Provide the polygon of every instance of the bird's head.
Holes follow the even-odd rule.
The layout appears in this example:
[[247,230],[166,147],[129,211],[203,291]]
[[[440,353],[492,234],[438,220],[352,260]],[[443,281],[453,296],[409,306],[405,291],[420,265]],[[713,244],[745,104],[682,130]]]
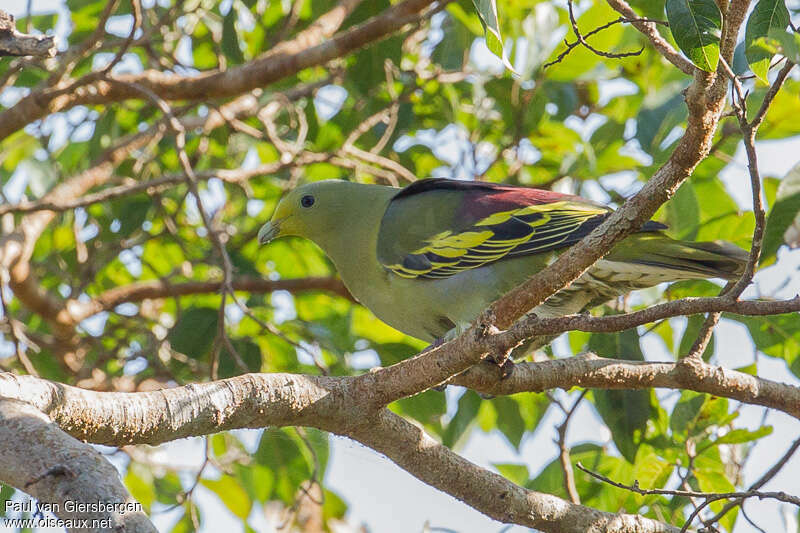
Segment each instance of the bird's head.
[[347,210],[347,203],[352,200],[343,189],[352,184],[344,181],[334,180],[326,180],[303,185],[285,194],[279,202],[270,220],[259,230],[258,239],[260,244],[265,244],[276,238],[284,236],[298,236],[310,239],[318,242],[321,237],[337,227],[343,210]]

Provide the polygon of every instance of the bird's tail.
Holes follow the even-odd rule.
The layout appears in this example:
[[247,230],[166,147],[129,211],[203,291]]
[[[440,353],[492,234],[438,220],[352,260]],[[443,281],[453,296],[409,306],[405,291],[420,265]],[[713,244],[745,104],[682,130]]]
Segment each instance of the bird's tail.
[[674,280],[717,277],[727,279],[735,279],[743,272],[748,259],[748,253],[737,246],[726,241],[696,242],[674,240],[660,233],[645,233],[634,235],[625,240],[605,258],[612,261],[621,261],[669,270]]

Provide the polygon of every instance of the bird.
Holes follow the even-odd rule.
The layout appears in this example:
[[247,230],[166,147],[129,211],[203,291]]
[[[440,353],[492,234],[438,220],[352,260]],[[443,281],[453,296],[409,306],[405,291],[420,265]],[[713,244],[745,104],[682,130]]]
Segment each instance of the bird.
[[[383,322],[408,335],[432,343],[447,341],[465,330],[493,302],[554,261],[560,253],[586,236],[613,212],[612,208],[579,196],[521,186],[441,178],[420,179],[403,188],[338,180],[323,180],[304,184],[286,193],[278,203],[270,220],[259,229],[258,240],[263,245],[282,236],[298,236],[312,240],[329,256],[350,294]],[[726,241],[692,242],[672,239],[664,233],[666,225],[650,220],[637,231],[619,242],[584,274],[531,311],[541,318],[579,313],[635,290],[673,281],[709,278],[736,279],[744,270],[749,253]]]

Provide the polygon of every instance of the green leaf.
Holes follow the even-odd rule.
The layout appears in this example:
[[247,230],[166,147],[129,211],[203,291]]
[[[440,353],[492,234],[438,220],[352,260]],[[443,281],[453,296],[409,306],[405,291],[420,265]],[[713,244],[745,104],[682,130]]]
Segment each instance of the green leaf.
[[2,504],[2,508],[6,509],[6,502],[12,498],[16,491],[13,487],[0,483],[0,504]]
[[666,15],[674,38],[679,47],[698,68],[710,72],[715,71],[719,60],[719,43],[722,24],[722,17],[715,0],[666,0]]
[[224,18],[223,24],[221,48],[226,57],[234,64],[241,64],[245,60],[240,47],[240,39],[236,30],[236,22],[238,15],[237,10],[232,7]]
[[260,464],[250,464],[246,466],[239,464],[234,464],[233,469],[242,486],[246,491],[251,499],[258,502],[263,503],[267,501],[272,493],[274,486],[275,476],[272,470]]
[[227,345],[223,345],[223,348],[220,353],[219,366],[219,378],[225,378],[234,376],[247,372],[257,372],[261,371],[262,357],[260,347],[255,343],[246,339],[234,339],[230,343],[247,368],[244,370],[239,366]]
[[124,480],[124,484],[134,498],[141,503],[145,510],[149,512],[152,505],[156,498],[156,490],[154,486],[152,472],[139,463],[132,462],[128,468]]
[[636,138],[644,151],[652,155],[658,152],[662,143],[674,127],[682,123],[687,114],[687,109],[683,102],[683,97],[680,93],[678,87],[669,86],[649,99],[656,100],[652,104],[646,100],[644,105],[636,118],[637,129]]
[[773,426],[764,426],[754,431],[741,428],[734,429],[714,441],[715,444],[736,444],[754,441],[771,434],[773,431]]
[[501,475],[516,484],[522,486],[526,484],[530,476],[527,466],[523,464],[499,463],[493,463],[493,465]]
[[446,404],[443,392],[430,390],[419,394],[399,400],[390,406],[392,410],[409,416],[426,426],[439,426],[441,417],[446,411]]
[[485,37],[487,48],[495,55],[502,60],[504,66],[512,72],[516,73],[513,67],[510,63],[507,57],[500,31],[497,11],[496,0],[473,0],[473,4],[478,14],[485,33]]
[[745,41],[745,55],[753,73],[763,81],[767,81],[767,74],[773,54],[761,47],[755,44],[757,39],[768,36],[772,30],[784,31],[789,23],[789,13],[783,0],[760,0],[751,13],[746,24]]
[[[306,453],[307,449],[305,444],[292,430],[271,428],[263,432],[258,448],[254,456],[257,462],[271,469],[275,476],[274,493],[271,499],[280,498],[284,503],[291,504],[294,500],[298,489],[302,483],[310,478],[313,467]],[[310,440],[314,438],[309,435]]]
[[698,229],[700,218],[700,209],[698,199],[691,181],[688,180],[681,185],[676,193],[666,206],[668,218],[668,224],[669,228],[678,239],[695,240]]
[[724,314],[724,316],[745,324],[748,329],[752,339],[758,349],[766,355],[785,360],[789,366],[790,370],[796,375],[800,375],[800,315],[795,313],[771,316],[756,316],[748,317]]
[[473,391],[467,389],[458,401],[458,408],[456,413],[446,426],[442,436],[442,443],[449,448],[454,448],[467,433],[467,431],[474,421],[482,402],[480,397]]
[[329,518],[342,519],[345,515],[348,508],[346,503],[335,493],[323,488],[324,492],[323,515],[326,522]]
[[[687,326],[680,341],[679,347],[678,356],[682,357],[688,354],[696,339],[705,320],[705,315],[693,315],[688,318]],[[715,336],[713,333],[702,355],[703,360],[708,361],[714,353]]]
[[119,237],[129,237],[133,231],[140,229],[148,214],[149,209],[153,206],[153,200],[145,196],[137,196],[129,199],[122,200],[112,203],[112,210],[116,215],[120,222]]
[[183,494],[183,488],[177,475],[175,472],[166,472],[162,477],[158,477],[153,480],[153,485],[156,491],[156,498],[159,503],[169,505],[176,504],[178,495]]
[[[599,414],[610,430],[615,444],[621,453],[632,464],[651,412],[650,395],[649,391],[637,390],[594,390],[593,397],[595,406]],[[588,344],[589,349],[602,356],[638,361],[644,360],[639,343],[639,336],[634,328],[615,334],[593,334]]]
[[750,375],[756,376],[758,375],[757,370],[757,365],[755,362],[751,364],[741,367],[736,368],[734,369],[735,371],[744,373]]
[[670,417],[669,426],[673,433],[680,434],[688,433],[689,429],[693,426],[695,421],[699,415],[701,410],[705,404],[707,396],[689,391],[684,391],[679,401],[674,408]]
[[471,31],[458,19],[448,12],[442,23],[442,30],[444,34],[441,42],[437,45],[432,54],[431,58],[442,66],[446,70],[461,70],[468,56],[469,50],[474,37]]
[[[767,225],[764,231],[764,244],[761,254],[761,265],[772,263],[778,250],[785,241],[788,230],[793,227],[800,228],[800,222],[796,222],[800,213],[800,163],[797,163],[781,181],[774,204],[767,215]],[[796,238],[791,240],[796,242]]]
[[658,457],[653,447],[646,444],[642,444],[637,452],[634,464],[634,476],[643,488],[657,488],[665,485],[674,468],[672,464]]
[[785,56],[791,61],[795,63],[800,62],[800,34],[793,31],[788,31],[773,29],[768,33],[768,38],[778,43],[778,52]]
[[252,501],[243,487],[233,476],[223,475],[220,479],[216,480],[202,479],[201,484],[216,494],[229,510],[236,516],[245,521],[249,515],[252,505]]
[[520,405],[513,399],[507,396],[499,396],[490,401],[497,414],[496,424],[498,429],[506,436],[511,444],[518,450],[523,436],[525,432],[525,421],[520,412]]
[[193,307],[184,311],[168,335],[168,339],[173,349],[192,358],[199,358],[206,354],[212,343],[217,333],[218,315],[218,310],[206,307]]

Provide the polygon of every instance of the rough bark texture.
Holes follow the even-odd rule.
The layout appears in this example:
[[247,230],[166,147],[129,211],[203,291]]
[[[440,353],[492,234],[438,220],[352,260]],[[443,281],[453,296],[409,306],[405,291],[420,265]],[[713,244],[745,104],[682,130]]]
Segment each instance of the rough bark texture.
[[[105,531],[140,533],[156,533],[155,529],[141,509],[141,505],[133,499],[124,487],[115,468],[98,451],[68,435],[38,409],[29,403],[3,398],[0,402],[0,442],[4,443],[0,457],[0,480],[27,493],[52,509],[55,516],[74,526],[67,529],[74,532]],[[90,512],[80,509],[80,505],[97,506],[99,502],[107,505],[102,509],[95,508]]]
[[24,34],[17,31],[13,16],[1,10],[0,11],[0,57],[5,56],[37,56],[52,57],[57,53],[53,36],[33,35]]

